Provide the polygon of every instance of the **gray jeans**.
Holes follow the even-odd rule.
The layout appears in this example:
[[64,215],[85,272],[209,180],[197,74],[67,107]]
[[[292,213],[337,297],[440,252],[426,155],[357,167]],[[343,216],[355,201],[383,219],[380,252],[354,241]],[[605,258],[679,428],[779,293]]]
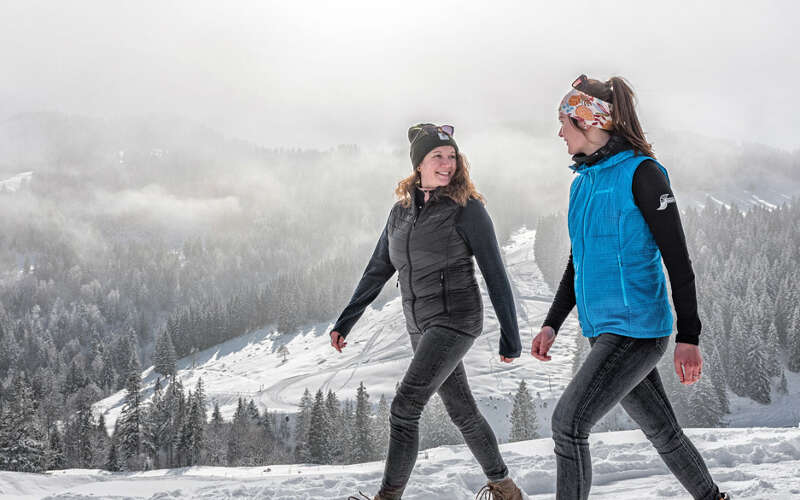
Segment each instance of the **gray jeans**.
[[380,496],[388,500],[399,499],[404,491],[417,457],[419,442],[419,421],[423,408],[433,394],[438,392],[451,419],[461,432],[467,444],[489,480],[498,481],[508,476],[508,470],[501,457],[495,436],[491,428],[478,409],[469,387],[462,359],[474,342],[472,337],[447,328],[432,327],[419,334],[410,334],[414,355],[392,402],[390,412],[390,440]]
[[557,499],[588,499],[592,476],[591,461],[588,443],[588,435],[594,425],[619,402],[641,428],[670,470],[695,499],[717,499],[719,491],[698,451],[684,434],[676,419],[663,387],[656,365],[668,347],[669,337],[650,339],[637,339],[607,333],[590,339],[592,346],[587,358],[560,398],[553,414],[552,425],[557,465]]

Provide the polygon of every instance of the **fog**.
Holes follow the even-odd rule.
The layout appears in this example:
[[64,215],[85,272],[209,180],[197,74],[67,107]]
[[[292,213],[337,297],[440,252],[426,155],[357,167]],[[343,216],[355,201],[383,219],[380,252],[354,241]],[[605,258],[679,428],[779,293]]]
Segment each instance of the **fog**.
[[510,122],[538,122],[557,145],[555,107],[571,82],[580,73],[603,79],[613,75],[626,76],[640,96],[640,111],[646,129],[686,130],[714,137],[757,142],[792,151],[798,148],[799,115],[790,110],[800,62],[796,21],[800,8],[796,2],[632,2],[519,2],[473,3],[441,1],[392,4],[364,1],[324,2],[132,2],[78,1],[67,4],[44,1],[5,1],[0,8],[0,55],[5,71],[0,83],[0,119],[31,111],[56,111],[105,117],[147,113],[173,113],[261,146],[327,148],[344,143],[380,148],[405,147],[405,128],[420,121],[455,124],[457,138]]

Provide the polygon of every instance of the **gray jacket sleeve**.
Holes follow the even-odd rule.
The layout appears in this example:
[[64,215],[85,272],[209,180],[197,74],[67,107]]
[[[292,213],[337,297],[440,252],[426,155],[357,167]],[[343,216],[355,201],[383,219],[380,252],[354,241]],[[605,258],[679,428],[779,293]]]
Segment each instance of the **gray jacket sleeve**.
[[467,204],[462,210],[456,225],[456,229],[472,251],[486,283],[490,299],[494,308],[500,324],[501,331],[499,353],[503,356],[512,358],[519,357],[521,353],[521,346],[513,294],[504,266],[491,219],[483,204],[479,200],[470,199]]

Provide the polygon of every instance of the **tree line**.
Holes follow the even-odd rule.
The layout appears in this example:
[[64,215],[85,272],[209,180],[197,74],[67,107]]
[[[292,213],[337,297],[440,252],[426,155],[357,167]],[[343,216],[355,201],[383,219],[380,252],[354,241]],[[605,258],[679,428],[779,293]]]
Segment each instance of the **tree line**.
[[[723,426],[729,410],[728,392],[767,405],[777,396],[787,392],[786,370],[800,373],[800,207],[797,199],[771,210],[760,206],[753,206],[744,211],[735,206],[722,206],[709,199],[703,208],[688,207],[683,210],[682,219],[687,243],[695,274],[699,313],[703,326],[700,343],[704,358],[704,377],[691,387],[683,387],[671,375],[662,377],[679,418],[686,426]],[[547,282],[555,290],[566,265],[569,248],[565,216],[557,214],[540,219],[535,244],[536,259]],[[579,353],[575,360],[575,368],[579,366],[589,345],[579,338]],[[662,373],[672,374],[671,356],[664,356],[659,366]]]
[[[48,426],[25,375],[16,376],[7,404],[0,411],[0,470],[28,472],[69,468],[97,468],[113,471],[132,471],[200,465],[225,466],[254,466],[286,463],[349,464],[386,459],[389,442],[390,403],[383,394],[374,405],[362,381],[353,398],[341,401],[334,391],[318,389],[314,396],[306,388],[294,417],[258,408],[254,401],[239,397],[234,415],[228,422],[223,419],[218,402],[209,403],[202,379],[198,378],[193,390],[186,391],[180,380],[172,376],[157,379],[151,397],[145,402],[139,367],[135,362],[127,378],[121,411],[109,435],[104,414],[95,417],[91,405],[94,388],[82,388],[75,396],[75,412],[63,422]],[[463,438],[451,421],[441,400],[435,395],[424,409],[420,422],[420,450],[463,442]],[[521,381],[514,396],[509,441],[539,438],[536,407],[525,382]]]

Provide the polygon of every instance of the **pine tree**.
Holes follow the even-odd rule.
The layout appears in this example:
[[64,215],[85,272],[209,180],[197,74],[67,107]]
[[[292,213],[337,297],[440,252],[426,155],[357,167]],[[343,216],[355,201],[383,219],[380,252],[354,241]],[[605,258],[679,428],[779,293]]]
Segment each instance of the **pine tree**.
[[747,395],[753,400],[762,404],[768,404],[772,401],[770,396],[771,386],[767,365],[768,361],[764,341],[756,336],[753,336],[748,350],[746,354],[747,368],[746,368],[750,375],[746,381]]
[[341,431],[341,437],[343,449],[344,463],[349,464],[356,463],[353,457],[354,453],[355,431],[353,424],[355,417],[355,408],[353,400],[348,399],[343,402],[341,416],[342,424],[339,428]]
[[180,466],[181,458],[177,451],[177,446],[180,440],[180,432],[183,425],[185,410],[185,397],[182,384],[179,379],[175,378],[171,382],[166,391],[164,410],[164,418],[167,420],[162,424],[164,430],[161,439],[162,447],[166,450],[167,462],[168,467]]
[[800,304],[797,304],[794,309],[791,322],[791,326],[788,331],[787,335],[788,351],[788,359],[787,366],[789,370],[796,373],[800,371]]
[[708,376],[716,393],[716,402],[719,406],[719,410],[723,415],[729,413],[729,403],[724,369],[720,357],[719,350],[717,347],[716,342],[713,337],[709,343],[710,347],[705,349],[704,353],[704,364],[703,368],[704,376]]
[[246,442],[248,431],[248,424],[249,418],[247,415],[244,401],[240,396],[238,403],[233,419],[228,438],[227,447],[227,464],[230,466],[236,466],[241,464],[245,460],[246,446]]
[[106,426],[105,416],[101,413],[98,418],[93,434],[94,436],[93,440],[94,448],[93,455],[95,458],[91,468],[104,468],[110,442]]
[[309,432],[308,437],[308,443],[309,455],[312,463],[319,464],[325,464],[330,463],[330,444],[329,440],[330,430],[330,422],[328,421],[324,397],[322,391],[318,390],[316,394],[314,402],[312,406]]
[[205,399],[203,392],[202,379],[198,379],[196,390],[191,399],[188,421],[189,465],[195,465],[200,463],[202,452],[205,446],[206,441],[205,428],[206,424]]
[[160,467],[159,451],[163,443],[162,439],[164,427],[167,419],[164,416],[164,411],[165,405],[160,378],[157,378],[154,387],[152,397],[146,411],[145,425],[143,429],[143,447],[144,451],[150,458],[156,469]]
[[226,458],[227,434],[222,415],[220,409],[219,405],[215,400],[210,424],[208,425],[207,452],[208,454],[207,461],[208,465],[220,466],[227,465]]
[[117,431],[117,427],[111,439],[108,455],[105,466],[105,469],[112,472],[116,472],[121,470],[119,453],[118,450]]
[[369,396],[362,381],[357,390],[353,427],[354,433],[352,447],[352,460],[357,463],[366,462],[372,460],[374,456],[374,451],[372,435],[371,416],[372,413],[369,401]]
[[[374,429],[373,431],[376,455],[377,460],[383,459],[387,456],[389,441],[389,425],[390,407],[384,395],[382,393],[377,406]],[[338,428],[342,428],[340,425]]]
[[192,431],[193,431],[190,418],[191,409],[194,399],[193,393],[190,390],[186,399],[186,418],[182,419],[182,424],[180,428],[178,443],[178,451],[180,458],[180,466],[193,465],[192,460],[191,445],[192,439]]
[[78,467],[88,468],[92,466],[93,460],[93,439],[95,436],[95,427],[91,410],[91,402],[83,390],[79,392],[78,399],[78,404],[75,419],[74,431],[76,435],[78,447]]
[[511,416],[511,432],[509,440],[512,442],[521,441],[525,441],[538,438],[536,412],[531,395],[524,380],[519,383],[514,400]]
[[[337,396],[333,391],[329,389],[326,398],[325,404],[326,420],[333,429],[343,429],[342,415],[341,406]],[[344,432],[331,432],[328,437],[329,457],[329,463],[344,463]]]
[[63,441],[60,433],[57,427],[53,427],[50,432],[49,439],[49,444],[46,457],[46,466],[47,470],[65,469],[67,465],[63,447]]
[[112,353],[110,348],[103,351],[103,368],[100,376],[101,386],[105,391],[110,391],[115,386],[116,374],[114,370]]
[[176,374],[176,361],[177,357],[173,343],[168,329],[165,329],[158,338],[156,345],[156,350],[154,356],[154,370],[162,375],[174,377]]
[[314,403],[308,388],[306,388],[299,404],[295,424],[295,461],[300,462],[308,462],[310,459],[307,443],[310,424],[311,410]]
[[[730,388],[736,395],[744,397],[748,395],[748,373],[752,368],[745,358],[752,349],[731,349],[729,362],[725,365],[728,367],[728,380]],[[732,323],[731,338],[731,342],[737,345],[749,345],[751,342],[745,342],[749,328],[743,324],[742,313],[735,309]]]
[[137,470],[144,464],[138,459],[141,451],[143,412],[141,401],[141,376],[135,353],[132,353],[130,369],[127,379],[125,399],[120,416],[119,438],[120,458],[127,470]]
[[0,412],[0,470],[24,472],[42,472],[46,465],[47,436],[39,422],[32,391],[22,373],[15,378],[12,399],[6,400]]
[[719,427],[722,422],[722,418],[725,412],[724,406],[720,400],[719,392],[715,388],[711,378],[703,376],[700,380],[688,388],[687,402],[684,413],[685,413],[684,425],[695,427]]
[[460,433],[453,423],[449,415],[443,402],[438,394],[434,394],[429,400],[424,409],[420,421],[420,448],[424,449],[436,447],[444,445],[459,444],[463,443],[463,439]]

